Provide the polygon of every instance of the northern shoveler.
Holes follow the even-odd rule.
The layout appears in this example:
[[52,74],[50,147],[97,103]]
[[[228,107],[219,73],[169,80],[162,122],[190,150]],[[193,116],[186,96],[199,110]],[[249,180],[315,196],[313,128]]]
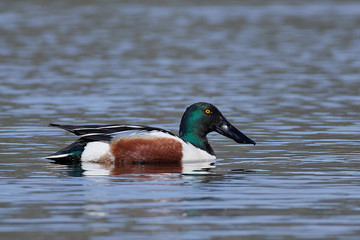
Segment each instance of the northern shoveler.
[[170,163],[191,160],[200,160],[202,159],[211,160],[216,158],[213,150],[209,144],[206,135],[211,132],[215,131],[233,140],[238,143],[251,144],[256,144],[255,142],[230,124],[218,109],[214,105],[203,102],[199,102],[188,107],[182,117],[180,125],[179,136],[160,128],[138,125],[67,125],[51,124],[49,125],[61,128],[80,136],[78,140],[46,158],[54,160],[64,160],[71,159],[76,160],[102,162],[106,161],[127,162],[150,163]]

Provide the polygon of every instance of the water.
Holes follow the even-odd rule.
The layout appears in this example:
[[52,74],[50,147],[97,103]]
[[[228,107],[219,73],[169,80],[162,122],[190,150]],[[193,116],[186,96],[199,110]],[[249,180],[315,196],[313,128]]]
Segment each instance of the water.
[[[184,1],[149,1],[145,3],[126,1],[94,1],[1,1],[0,6],[0,149],[0,217],[0,239],[9,239],[167,239],[357,239],[360,234],[359,150],[360,54],[360,4],[356,1],[279,1],[235,2],[199,1],[195,3]],[[48,123],[89,124],[125,123],[151,125],[177,132],[181,116],[187,106],[198,101],[213,102],[232,123],[257,142],[256,146],[237,144],[217,134],[210,134],[209,138],[218,158],[215,165],[186,168],[194,174],[180,174],[185,169],[180,166],[170,167],[129,166],[97,176],[94,171],[84,171],[78,166],[56,164],[44,158],[77,138],[59,129],[47,127]],[[200,167],[200,173],[191,171]]]

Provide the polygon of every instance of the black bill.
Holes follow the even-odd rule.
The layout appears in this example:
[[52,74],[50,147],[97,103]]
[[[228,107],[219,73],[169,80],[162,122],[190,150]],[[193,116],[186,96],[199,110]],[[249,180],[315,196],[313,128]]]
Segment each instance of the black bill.
[[244,134],[232,125],[224,118],[220,125],[216,126],[216,127],[215,131],[225,136],[234,140],[235,142],[245,144],[256,144],[256,142],[251,139]]

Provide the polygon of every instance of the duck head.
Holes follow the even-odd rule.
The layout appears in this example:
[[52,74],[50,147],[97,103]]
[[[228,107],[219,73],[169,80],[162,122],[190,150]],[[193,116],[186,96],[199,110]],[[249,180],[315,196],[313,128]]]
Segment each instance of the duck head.
[[214,131],[234,140],[235,142],[245,144],[257,144],[253,140],[248,137],[232,125],[222,114],[215,106],[209,103],[201,102],[190,105],[186,110],[181,120],[180,129],[179,134],[182,139],[191,143],[195,146],[200,148],[208,152],[214,156],[214,153],[207,140],[206,135],[209,133]]

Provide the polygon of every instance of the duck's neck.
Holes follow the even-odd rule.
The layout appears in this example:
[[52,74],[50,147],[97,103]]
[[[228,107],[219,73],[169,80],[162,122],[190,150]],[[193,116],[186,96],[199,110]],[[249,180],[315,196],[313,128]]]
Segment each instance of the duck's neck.
[[207,152],[212,155],[215,155],[213,150],[208,142],[206,135],[202,134],[200,134],[200,132],[195,130],[195,129],[185,125],[180,125],[180,129],[179,134],[180,138],[190,143],[196,147],[201,149]]

